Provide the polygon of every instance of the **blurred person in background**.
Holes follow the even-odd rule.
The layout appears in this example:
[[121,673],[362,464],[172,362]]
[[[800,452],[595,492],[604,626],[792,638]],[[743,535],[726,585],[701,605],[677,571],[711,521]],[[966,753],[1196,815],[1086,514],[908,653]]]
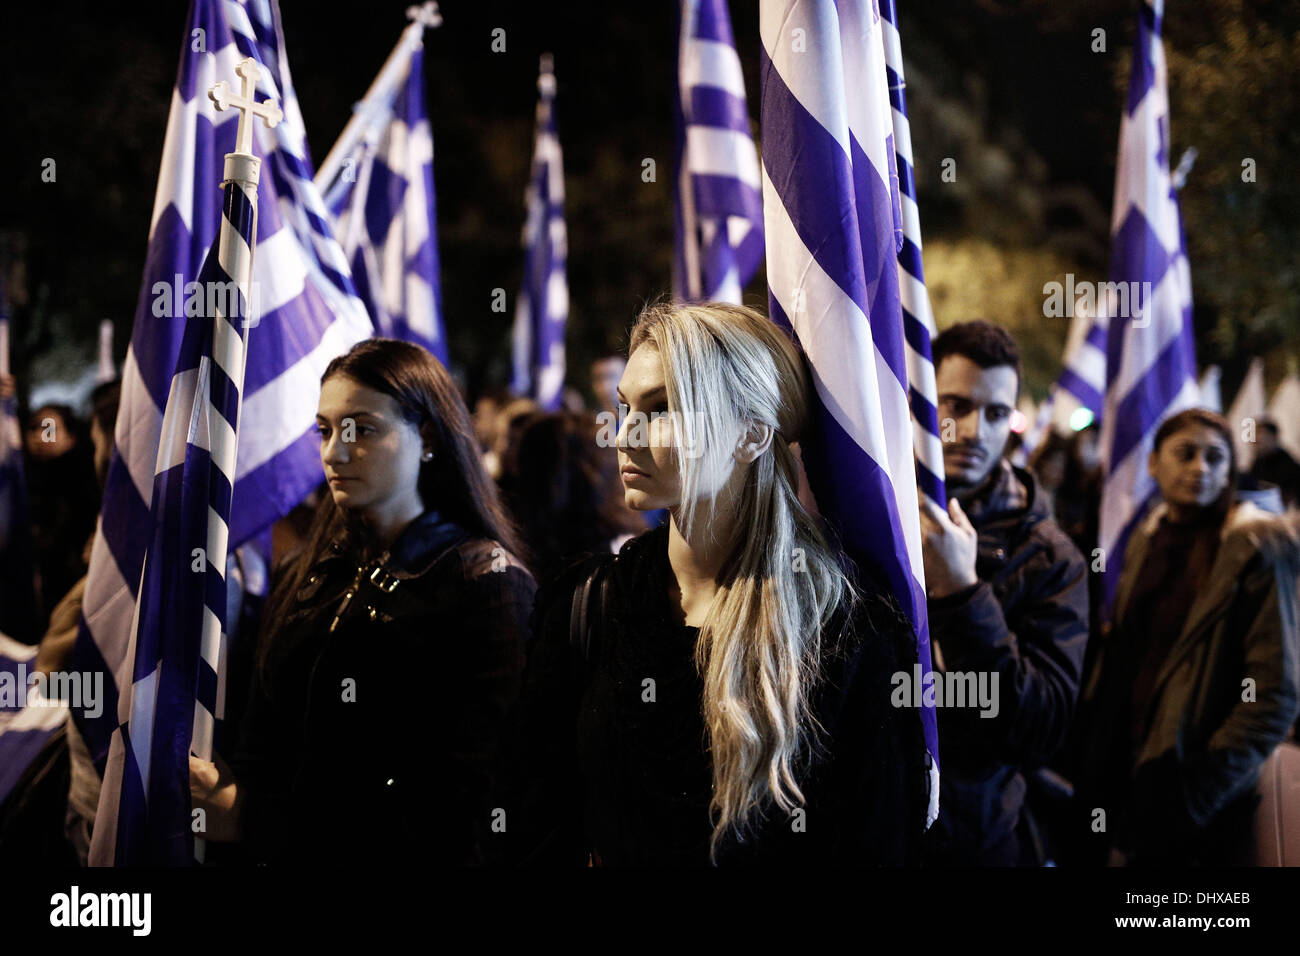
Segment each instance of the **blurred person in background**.
[[595,410],[600,411],[617,412],[617,393],[618,384],[626,366],[626,358],[620,355],[612,354],[596,359],[590,366],[590,388],[595,401]]
[[27,459],[25,464],[41,613],[39,619],[42,630],[46,626],[53,606],[84,574],[88,566],[85,551],[86,539],[93,533],[100,504],[100,489],[96,482],[95,455],[83,425],[67,405],[47,404],[36,409],[28,416],[25,440]]
[[472,422],[476,439],[489,474],[495,478],[499,471],[499,466],[496,462],[497,427],[499,412],[513,400],[513,395],[506,386],[497,385],[488,387],[480,394],[473,407]]
[[536,414],[523,421],[517,449],[513,453],[517,477],[508,504],[535,559],[534,571],[540,579],[559,569],[566,558],[583,553],[616,552],[626,539],[645,529],[638,515],[624,506],[615,448],[600,448],[595,439],[598,426],[594,414],[568,412]]
[[1257,424],[1256,437],[1256,451],[1249,475],[1258,482],[1266,482],[1278,487],[1285,507],[1295,506],[1300,498],[1300,466],[1279,442],[1279,432],[1277,424],[1271,419],[1261,418]]
[[529,398],[518,398],[512,400],[499,410],[496,417],[494,448],[486,464],[489,473],[495,480],[502,493],[508,498],[511,494],[514,486],[516,465],[514,455],[518,445],[519,436],[525,421],[539,410],[537,403]]
[[1105,838],[1112,865],[1230,865],[1248,862],[1260,767],[1287,734],[1300,709],[1297,575],[1300,569],[1296,519],[1270,515],[1250,503],[1236,501],[1235,455],[1231,429],[1223,417],[1204,409],[1189,409],[1169,417],[1158,429],[1148,466],[1163,499],[1134,531],[1125,549],[1112,626],[1104,637],[1094,672],[1083,694],[1079,728],[1088,743],[1081,807],[1107,810]]
[[[6,804],[15,815],[5,818],[7,840],[44,840],[43,846],[56,848],[55,852],[68,853],[68,862],[85,866],[100,793],[100,777],[70,712],[62,730],[54,735],[28,765]],[[37,650],[33,670],[44,675],[66,671],[78,634],[87,576],[84,572],[57,602],[49,616],[48,626]],[[99,384],[91,394],[90,438],[95,481],[101,494],[115,445],[114,432],[120,397],[120,380]],[[82,564],[88,567],[94,536],[93,525],[81,552]],[[38,425],[55,414],[66,416],[66,411],[48,406],[38,410]],[[66,447],[59,457],[70,455],[73,449]],[[99,494],[92,499],[97,506]]]

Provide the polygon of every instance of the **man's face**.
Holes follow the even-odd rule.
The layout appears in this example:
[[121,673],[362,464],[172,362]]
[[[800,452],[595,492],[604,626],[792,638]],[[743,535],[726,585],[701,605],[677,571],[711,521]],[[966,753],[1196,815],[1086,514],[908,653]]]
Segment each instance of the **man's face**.
[[1018,379],[1014,366],[1002,365],[984,369],[963,355],[949,355],[943,359],[936,373],[940,433],[943,443],[946,483],[950,490],[968,489],[980,484],[1000,459],[1010,434],[1011,416],[1017,399]]

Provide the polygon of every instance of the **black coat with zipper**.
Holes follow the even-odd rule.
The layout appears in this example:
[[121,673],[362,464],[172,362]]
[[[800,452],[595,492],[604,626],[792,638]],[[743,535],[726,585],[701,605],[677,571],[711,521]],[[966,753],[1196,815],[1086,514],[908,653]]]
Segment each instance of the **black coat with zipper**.
[[491,809],[487,804],[502,722],[518,692],[535,583],[520,563],[493,540],[473,537],[435,511],[427,511],[401,534],[381,569],[373,562],[361,568],[337,541],[310,573],[280,634],[274,635],[268,665],[255,679],[231,770],[247,794],[241,820],[244,839],[256,860],[291,864],[422,861],[433,865],[480,863],[479,839]]
[[1027,788],[1026,773],[1044,765],[1065,742],[1077,699],[1089,630],[1087,567],[1077,548],[1052,519],[1031,473],[1003,462],[992,477],[991,487],[966,509],[978,534],[976,570],[979,582],[967,590],[928,602],[930,631],[942,657],[942,669],[936,656],[936,671],[997,674],[997,716],[985,717],[974,707],[938,708],[940,756],[940,814],[933,829],[931,846],[938,862],[975,864],[1015,862],[987,857],[1009,841],[1019,825]]

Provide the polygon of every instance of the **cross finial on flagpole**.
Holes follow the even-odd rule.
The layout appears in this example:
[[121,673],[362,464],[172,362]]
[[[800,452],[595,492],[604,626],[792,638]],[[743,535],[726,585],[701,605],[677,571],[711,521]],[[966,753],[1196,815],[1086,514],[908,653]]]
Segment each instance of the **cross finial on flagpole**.
[[233,94],[228,83],[221,80],[210,89],[209,96],[217,110],[222,111],[229,108],[241,109],[237,131],[235,153],[251,155],[252,129],[249,123],[250,114],[262,117],[268,129],[272,129],[283,119],[283,113],[274,99],[256,102],[256,88],[261,72],[256,60],[246,57],[236,67],[236,72],[242,79],[241,95]]
[[406,16],[414,22],[420,23],[429,28],[435,28],[441,25],[442,21],[437,2],[430,1],[423,4],[407,7]]

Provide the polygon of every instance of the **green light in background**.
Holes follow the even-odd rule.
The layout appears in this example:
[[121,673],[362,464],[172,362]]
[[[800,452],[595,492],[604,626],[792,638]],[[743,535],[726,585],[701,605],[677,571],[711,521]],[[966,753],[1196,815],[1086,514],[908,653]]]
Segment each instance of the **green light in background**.
[[1079,407],[1072,412],[1069,419],[1069,424],[1072,430],[1076,432],[1083,430],[1093,423],[1094,419],[1093,413],[1085,407]]

